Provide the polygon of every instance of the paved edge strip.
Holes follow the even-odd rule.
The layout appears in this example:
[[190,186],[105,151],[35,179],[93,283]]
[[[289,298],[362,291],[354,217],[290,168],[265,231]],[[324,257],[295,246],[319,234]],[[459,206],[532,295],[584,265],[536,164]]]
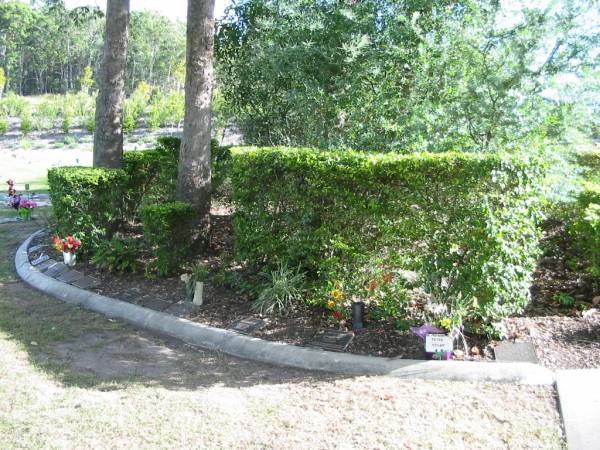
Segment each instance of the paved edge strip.
[[32,238],[42,230],[29,236],[20,246],[15,257],[16,271],[24,281],[33,287],[60,300],[103,314],[111,318],[121,319],[133,325],[179,339],[187,343],[207,349],[218,351],[234,356],[273,364],[298,368],[353,375],[386,375],[403,378],[512,383],[536,385],[553,385],[555,380],[552,370],[530,363],[468,362],[458,361],[430,361],[377,357],[332,352],[270,341],[239,334],[229,330],[211,327],[91,292],[58,281],[41,273],[29,263],[27,250]]

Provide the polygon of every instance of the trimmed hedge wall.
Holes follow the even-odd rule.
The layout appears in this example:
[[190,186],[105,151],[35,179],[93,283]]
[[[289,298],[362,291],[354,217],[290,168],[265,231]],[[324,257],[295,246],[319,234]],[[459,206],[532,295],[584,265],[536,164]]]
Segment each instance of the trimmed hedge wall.
[[125,152],[123,156],[123,169],[128,176],[128,181],[125,188],[124,213],[129,220],[137,219],[139,208],[146,204],[154,204],[174,200],[177,180],[177,155],[173,154],[171,150],[163,148],[130,152]]
[[122,204],[123,194],[128,178],[124,170],[81,167],[60,167],[48,169],[48,180],[54,213],[58,227],[58,231],[62,234],[73,234],[82,239],[83,243],[82,251],[87,251],[97,245],[100,240],[111,237],[112,233],[119,227],[122,219]]
[[528,292],[537,254],[539,233],[536,224],[535,187],[542,171],[538,163],[506,155],[449,153],[404,155],[342,151],[320,151],[311,149],[235,147],[231,149],[231,179],[233,187],[235,247],[237,257],[257,266],[284,263],[292,267],[300,264],[322,284],[352,279],[372,266],[396,268],[409,263],[420,269],[426,288],[438,301],[450,303],[459,299],[469,309],[468,318],[473,324],[487,325],[522,309],[528,301]]
[[173,274],[186,259],[190,253],[192,242],[192,225],[196,214],[191,204],[180,202],[170,202],[157,205],[147,205],[140,209],[144,232],[144,238],[152,248],[157,258],[155,266],[156,271],[159,276],[167,276]]

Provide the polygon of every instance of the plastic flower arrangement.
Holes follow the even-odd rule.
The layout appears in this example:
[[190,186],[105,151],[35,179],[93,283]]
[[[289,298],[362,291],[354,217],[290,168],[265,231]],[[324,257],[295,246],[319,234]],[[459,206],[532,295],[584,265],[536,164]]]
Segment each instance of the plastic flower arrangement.
[[13,202],[13,207],[17,208],[20,217],[24,220],[30,220],[32,215],[33,209],[37,207],[37,204],[33,201],[28,199],[24,199],[17,195],[14,199],[16,207]]
[[81,241],[76,239],[72,236],[68,236],[65,238],[61,238],[58,236],[54,236],[53,242],[55,249],[60,252],[67,253],[76,253],[81,245]]
[[28,209],[33,209],[37,207],[38,206],[37,203],[31,200],[27,199],[21,199],[19,203],[19,209],[23,209],[21,208]]

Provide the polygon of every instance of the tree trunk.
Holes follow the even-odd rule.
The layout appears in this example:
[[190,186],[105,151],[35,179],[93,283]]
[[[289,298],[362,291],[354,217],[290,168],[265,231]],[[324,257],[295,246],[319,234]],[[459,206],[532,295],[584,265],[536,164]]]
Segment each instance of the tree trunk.
[[123,132],[122,128],[124,93],[124,74],[128,44],[129,0],[107,0],[106,27],[103,58],[99,83],[99,91],[96,104],[93,163],[94,167],[103,167],[116,168],[121,167],[123,150]]
[[198,225],[196,238],[206,241],[210,225],[211,185],[211,105],[212,95],[214,15],[214,0],[188,0],[185,99],[185,112],[182,144],[180,149],[177,191],[177,198],[192,204],[198,215]]

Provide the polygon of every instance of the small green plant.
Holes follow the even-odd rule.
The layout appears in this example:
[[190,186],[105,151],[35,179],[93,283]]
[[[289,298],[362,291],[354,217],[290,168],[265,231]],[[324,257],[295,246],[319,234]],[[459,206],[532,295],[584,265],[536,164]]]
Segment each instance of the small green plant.
[[196,283],[201,283],[205,282],[208,278],[210,274],[210,268],[206,263],[200,262],[192,267],[191,273],[182,274],[181,279],[185,284],[186,294],[186,298],[191,301],[194,297],[196,287]]
[[84,120],[85,120],[85,126],[86,130],[90,133],[94,133],[96,124],[95,123],[95,113],[92,111],[87,114]]
[[140,269],[141,265],[139,259],[141,252],[141,246],[137,240],[116,237],[115,238],[101,242],[95,250],[90,262],[94,265],[101,269],[119,273],[130,272],[135,273]]
[[210,268],[206,263],[200,262],[193,267],[192,272],[192,280],[196,282],[205,282],[208,278],[210,274]]
[[75,137],[71,136],[65,136],[63,140],[63,144],[67,146],[71,146],[75,144],[77,144],[77,140]]
[[304,288],[305,274],[300,271],[300,268],[295,269],[291,269],[284,264],[280,264],[276,270],[270,272],[261,274],[267,281],[267,285],[260,293],[257,299],[252,305],[252,309],[262,314],[270,314],[275,313],[284,315],[294,308],[295,304],[301,300],[305,290]]
[[33,125],[32,116],[30,110],[26,109],[24,109],[21,114],[20,117],[21,120],[20,129],[23,135],[26,136],[33,131]]
[[555,293],[553,296],[553,300],[563,307],[571,307],[575,305],[575,299],[570,295],[565,293],[559,292],[560,293]]
[[9,125],[8,118],[4,115],[0,114],[0,135],[3,135],[7,133],[9,129]]
[[73,114],[71,110],[66,108],[63,112],[63,117],[61,123],[61,129],[63,133],[68,134],[73,125]]
[[32,148],[32,144],[31,140],[25,138],[20,141],[20,147],[22,150],[27,151],[31,149]]

